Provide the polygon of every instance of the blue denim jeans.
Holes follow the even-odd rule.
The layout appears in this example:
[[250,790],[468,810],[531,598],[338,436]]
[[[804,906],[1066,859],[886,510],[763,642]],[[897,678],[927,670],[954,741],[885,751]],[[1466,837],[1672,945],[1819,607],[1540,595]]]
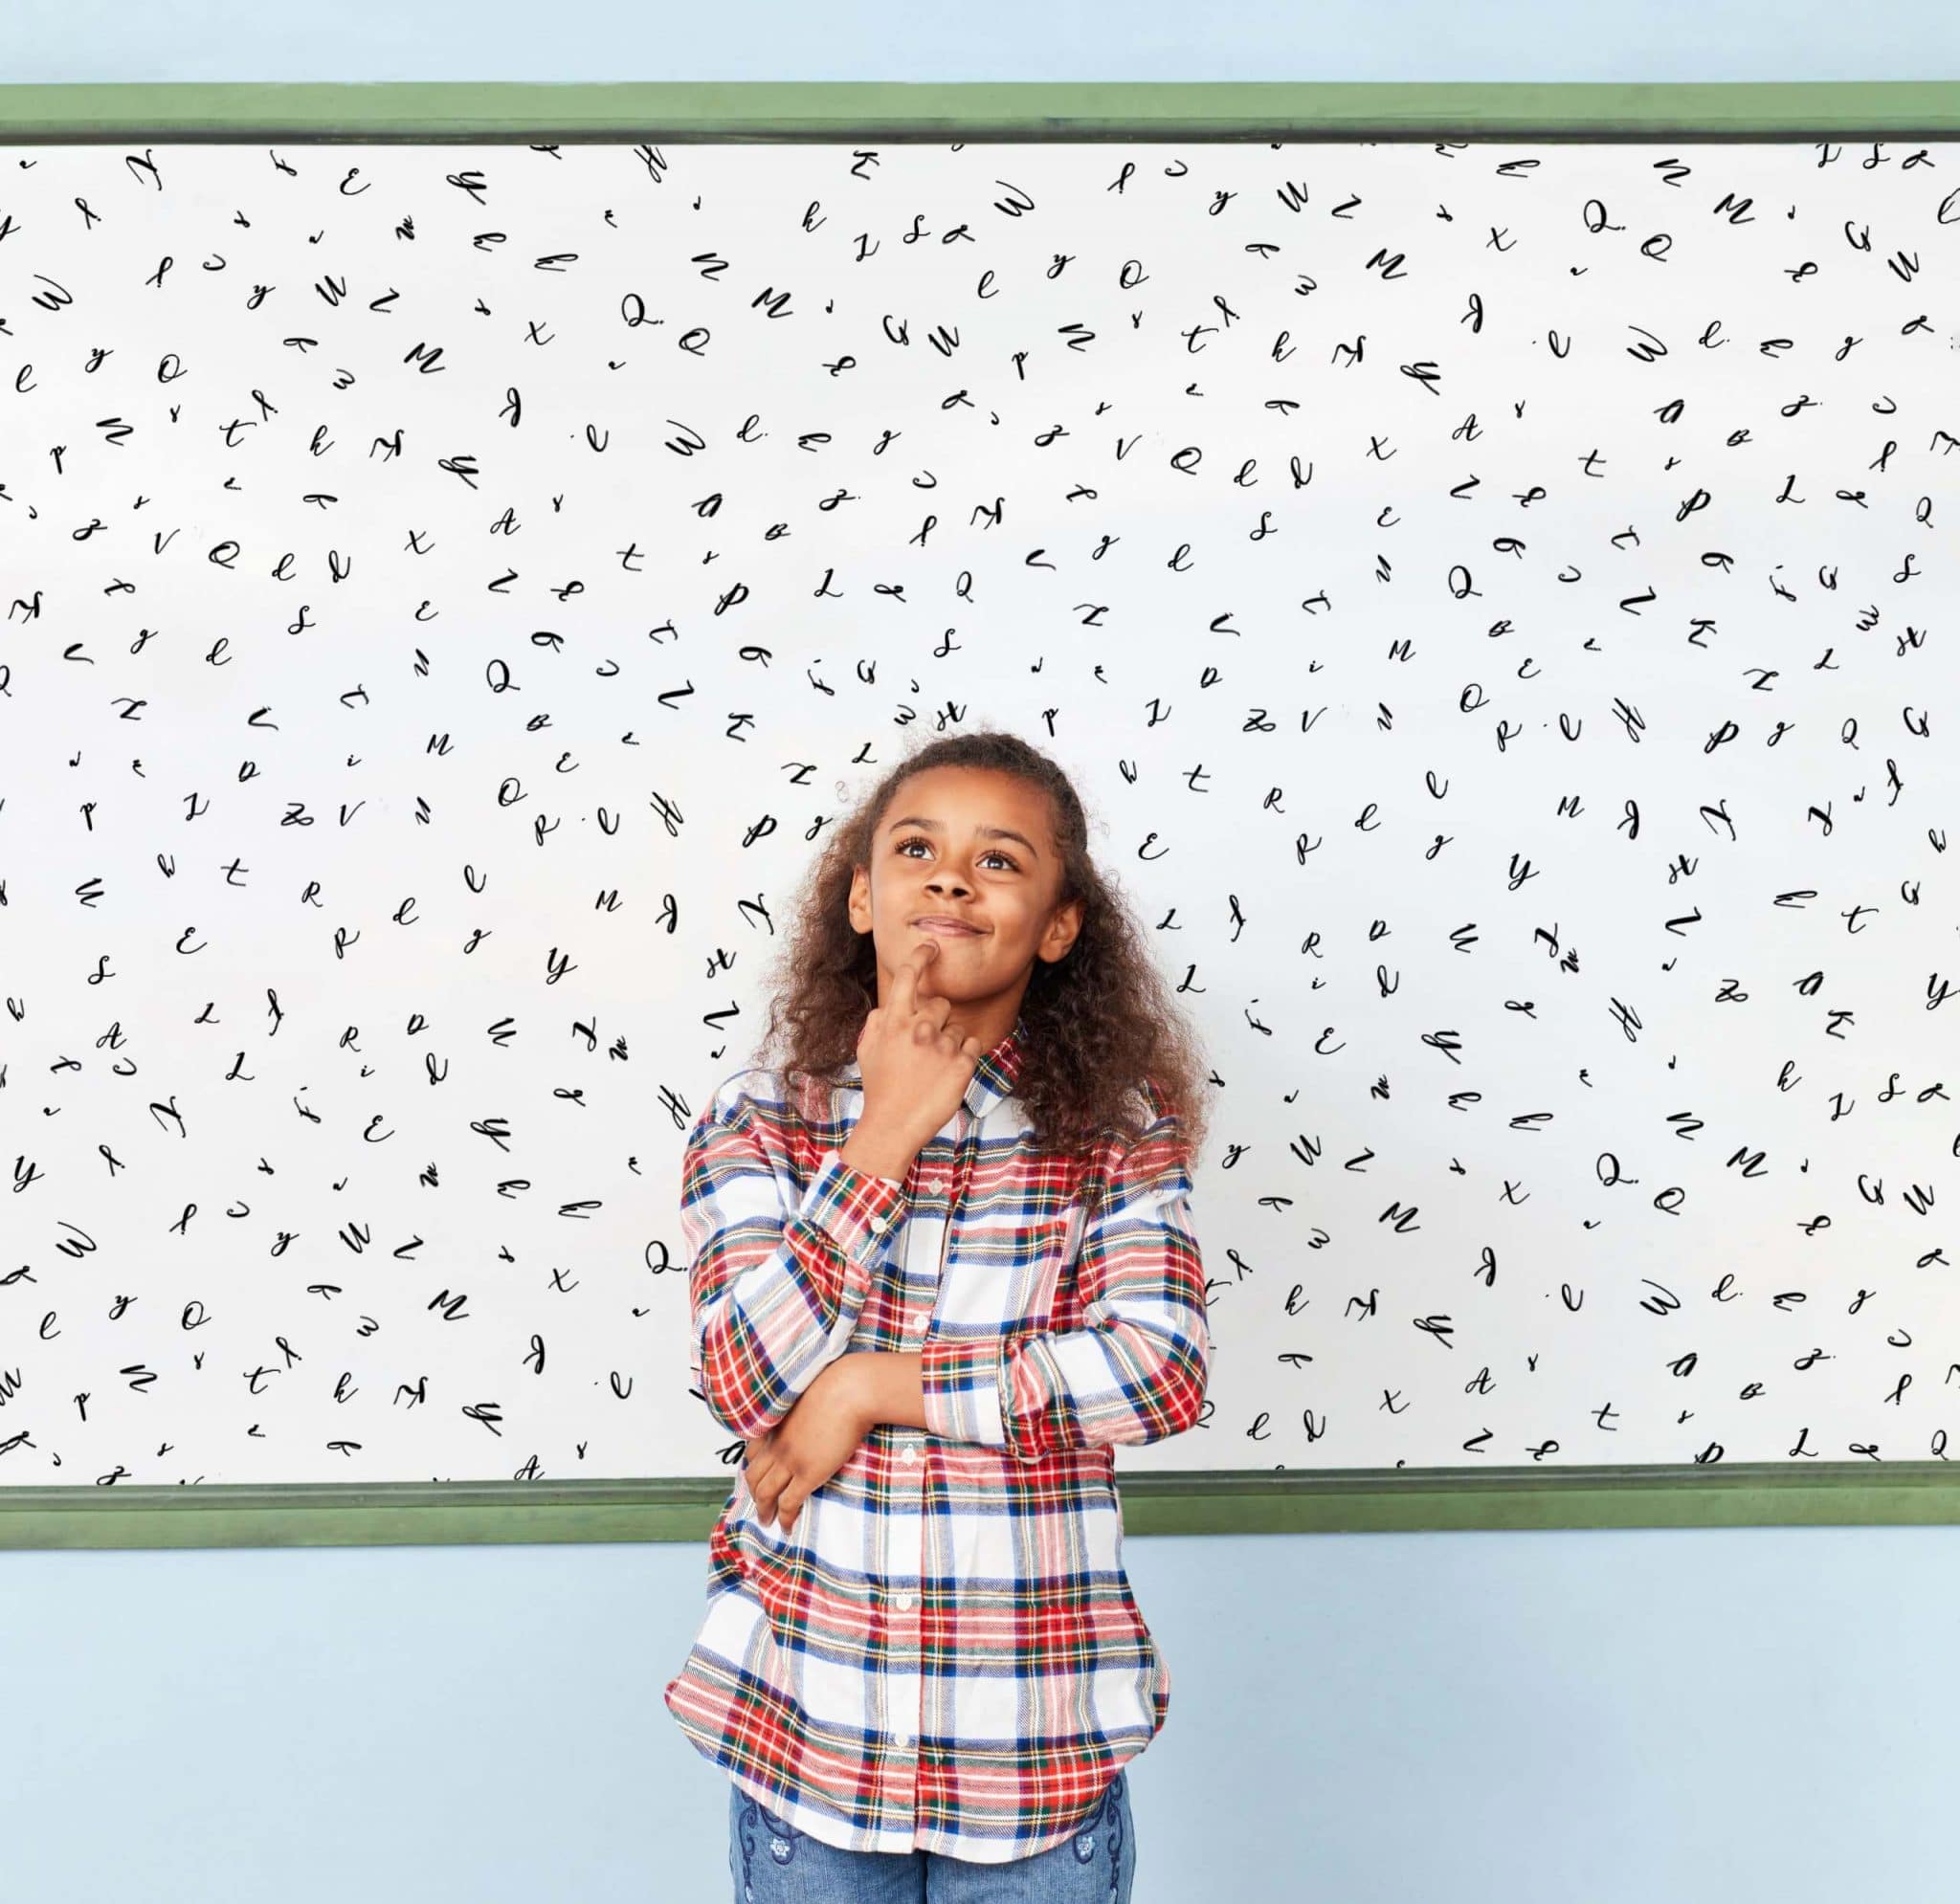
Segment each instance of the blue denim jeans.
[[976,1863],[921,1849],[899,1853],[845,1850],[813,1838],[730,1782],[730,1860],[735,1904],[1129,1904],[1136,1856],[1125,1772],[1119,1773],[1100,1803],[1070,1837],[1042,1852],[1003,1863]]

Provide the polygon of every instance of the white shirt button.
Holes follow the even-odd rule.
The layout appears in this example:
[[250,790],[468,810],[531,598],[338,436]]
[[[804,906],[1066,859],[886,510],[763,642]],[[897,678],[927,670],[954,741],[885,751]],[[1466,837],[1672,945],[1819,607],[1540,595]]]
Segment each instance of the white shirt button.
[[916,1462],[918,1458],[918,1453],[915,1447],[908,1445],[902,1450],[902,1459],[908,1463]]
[[912,1741],[912,1736],[906,1732],[900,1732],[893,1735],[895,1743],[901,1747],[909,1747]]
[[902,1610],[909,1610],[913,1604],[913,1595],[907,1591],[896,1596],[895,1604]]
[[928,1330],[932,1311],[923,1310],[914,1313],[910,1318],[910,1328],[914,1334],[923,1336]]

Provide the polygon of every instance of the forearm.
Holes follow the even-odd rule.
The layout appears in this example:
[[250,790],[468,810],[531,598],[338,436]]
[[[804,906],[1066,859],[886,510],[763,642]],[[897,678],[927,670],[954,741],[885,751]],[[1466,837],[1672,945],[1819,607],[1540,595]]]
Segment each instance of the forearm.
[[847,1358],[858,1384],[858,1404],[867,1427],[882,1424],[925,1428],[921,1353],[857,1351]]

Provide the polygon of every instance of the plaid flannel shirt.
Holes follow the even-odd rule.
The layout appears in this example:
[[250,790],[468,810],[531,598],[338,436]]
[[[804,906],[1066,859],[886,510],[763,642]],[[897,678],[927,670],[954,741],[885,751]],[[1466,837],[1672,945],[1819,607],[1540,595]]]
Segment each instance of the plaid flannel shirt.
[[920,1352],[927,1428],[877,1424],[835,1475],[803,1503],[791,1533],[762,1520],[742,1474],[710,1535],[706,1618],[664,1701],[690,1740],[742,1788],[815,1839],[852,1850],[936,1852],[985,1864],[1035,1855],[1068,1836],[1166,1721],[1171,1675],[1137,1607],[1124,1566],[1113,1450],[1185,1431],[1198,1420],[1210,1368],[1204,1271],[1190,1221],[1191,1181],[1155,1089],[1139,1086],[1147,1125],[1133,1145],[1107,1135],[1089,1157],[1036,1153],[1013,1096],[1027,1030],[1021,1020],[979,1063],[960,1109],[922,1151],[903,1184],[858,1170],[838,1157],[864,1103],[858,1069],[791,1103],[776,1072],[748,1068],[723,1083],[688,1138],[680,1215],[690,1259],[691,1370],[714,1421],[746,1441],[780,1423],[824,1366],[850,1351]]

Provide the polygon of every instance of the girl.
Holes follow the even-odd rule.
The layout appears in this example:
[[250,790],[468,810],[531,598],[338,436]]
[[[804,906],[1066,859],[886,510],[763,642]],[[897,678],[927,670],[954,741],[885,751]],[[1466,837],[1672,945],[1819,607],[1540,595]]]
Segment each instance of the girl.
[[1179,1434],[1199,1421],[1210,1369],[1204,1278],[1190,1221],[1191,1163],[1203,1140],[1204,1066],[1125,909],[1089,858],[1083,808],[1062,769],[1013,734],[984,732],[934,742],[891,771],[839,830],[807,885],[769,1017],[768,1041],[791,1028],[780,1067],[740,1071],[718,1090],[688,1139],[680,1213],[691,1262],[692,1368],[713,1418],[747,1443],[741,1477],[710,1538],[707,1615],[665,1702],[697,1750],[730,1775],[730,1866],[738,1904],[794,1899],[1127,1900],[1136,1855],[1123,1768],[1163,1728],[1171,1682],[1124,1571],[1113,1449]]

